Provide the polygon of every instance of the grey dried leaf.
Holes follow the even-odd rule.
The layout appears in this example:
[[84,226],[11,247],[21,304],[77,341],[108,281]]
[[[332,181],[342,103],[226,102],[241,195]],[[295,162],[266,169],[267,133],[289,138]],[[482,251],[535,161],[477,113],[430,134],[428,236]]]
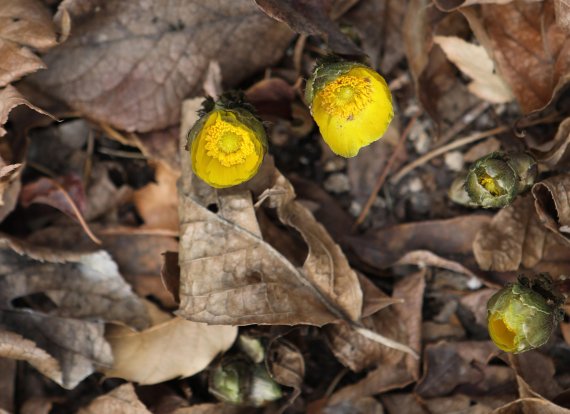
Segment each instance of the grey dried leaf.
[[97,398],[86,407],[79,410],[78,414],[97,414],[101,413],[110,414],[152,414],[138,398],[133,385],[130,383],[126,383],[116,388],[107,394],[104,395]]
[[0,67],[0,88],[26,75],[46,67],[42,60],[35,55],[30,48],[45,49],[56,46],[56,39],[55,28],[49,11],[42,2],[35,0],[3,0],[0,6],[0,53],[2,60]]
[[201,95],[203,79],[211,60],[219,61],[226,86],[231,86],[279,59],[293,35],[286,26],[275,22],[263,15],[252,2],[247,0],[175,1],[162,0],[151,2],[140,0],[128,2],[113,0],[98,3],[98,7],[79,8],[81,17],[72,22],[73,30],[67,41],[43,57],[49,69],[33,77],[33,81],[44,90],[64,101],[76,110],[94,119],[123,130],[145,132],[163,128],[176,124],[180,116],[180,103],[184,97]]

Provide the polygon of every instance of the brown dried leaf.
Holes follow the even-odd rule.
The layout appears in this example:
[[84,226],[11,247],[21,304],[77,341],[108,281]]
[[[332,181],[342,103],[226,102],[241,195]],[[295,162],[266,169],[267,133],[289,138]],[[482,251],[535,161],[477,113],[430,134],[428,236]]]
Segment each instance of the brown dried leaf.
[[570,3],[566,0],[554,0],[555,8],[556,21],[558,25],[568,33],[570,33]]
[[178,210],[178,197],[176,187],[176,182],[180,175],[179,172],[172,170],[168,165],[163,162],[158,162],[154,164],[155,166],[155,175],[156,183],[151,183],[140,189],[134,192],[134,204],[145,223],[143,227],[146,228],[169,230],[173,232],[178,232],[179,227]]
[[533,153],[538,160],[543,163],[551,169],[553,169],[559,166],[563,166],[568,160],[570,155],[569,144],[570,146],[570,117],[561,122],[554,138],[548,141],[539,147],[533,150]]
[[479,214],[468,215],[445,220],[438,220],[401,224],[386,228],[358,237],[348,237],[347,242],[351,248],[351,253],[367,265],[377,268],[385,268],[392,265],[408,252],[419,250],[428,250],[440,256],[447,257],[455,255],[466,255],[471,253],[473,241],[478,230],[490,221],[490,216]]
[[382,404],[372,397],[364,397],[356,400],[352,400],[342,401],[332,406],[328,406],[321,412],[325,414],[384,414],[384,410]]
[[251,413],[251,408],[235,406],[235,405],[220,403],[216,404],[212,403],[208,403],[206,404],[201,404],[193,405],[189,407],[179,408],[175,410],[172,414],[247,414]]
[[514,0],[434,0],[434,2],[441,10],[446,11],[452,11],[461,7],[465,7],[478,4],[494,3],[499,4],[506,4],[511,2]]
[[79,410],[78,414],[97,414],[101,413],[110,414],[152,414],[139,399],[132,384],[126,383],[116,388],[107,394],[97,398],[88,406]]
[[[179,214],[181,222],[180,251],[180,306],[178,314],[194,321],[216,324],[305,324],[322,325],[343,318],[358,320],[362,309],[362,294],[358,280],[341,251],[321,225],[317,223],[309,211],[297,202],[291,185],[276,171],[275,187],[268,191],[267,196],[272,206],[276,207],[281,221],[299,230],[309,246],[309,254],[302,269],[297,268],[280,253],[262,239],[249,192],[236,188],[217,191],[192,176],[188,157],[182,157],[182,179],[179,190]],[[195,116],[195,102],[190,101],[184,104],[182,130],[186,131]],[[181,134],[181,149],[186,145],[186,133]],[[210,208],[218,211],[213,213]]]
[[[419,353],[421,339],[418,335],[421,330],[421,311],[425,283],[422,272],[404,279],[395,285],[392,300],[402,302],[393,304],[389,308],[382,309],[370,316],[363,318],[362,323],[369,329],[399,342],[406,343]],[[384,370],[388,366],[397,366],[401,361],[403,366],[408,366],[411,379],[416,377],[419,366],[416,360],[403,361],[405,355],[393,349],[388,348],[359,335],[355,335],[353,330],[345,324],[335,324],[325,328],[333,353],[344,365],[357,372],[367,368],[379,366]],[[385,306],[391,305],[389,301],[385,301]]]
[[110,377],[118,377],[144,385],[153,384],[178,378],[191,376],[205,369],[218,354],[224,352],[231,347],[237,335],[237,328],[232,326],[213,326],[194,322],[178,317],[172,318],[157,308],[148,313],[154,316],[151,327],[140,332],[136,332],[124,326],[116,325],[111,325],[105,335],[112,348],[114,360],[112,368],[105,370],[105,374]]
[[28,362],[44,375],[59,383],[62,383],[62,374],[59,362],[52,356],[40,348],[32,341],[28,340],[17,334],[12,332],[2,330],[0,333],[0,357],[15,360],[22,360]]
[[507,103],[514,99],[513,95],[508,86],[500,76],[495,73],[493,62],[483,47],[478,45],[475,45],[455,36],[435,36],[433,41],[442,48],[448,59],[454,63],[462,72],[473,80],[468,86],[469,91],[480,98],[488,101],[492,103]]
[[142,0],[128,2],[113,0],[99,3],[96,8],[89,8],[74,22],[72,34],[65,43],[49,52],[44,58],[49,69],[32,78],[42,89],[63,100],[76,110],[94,119],[123,130],[145,132],[172,126],[178,122],[180,115],[180,103],[183,97],[201,94],[203,78],[211,60],[217,60],[220,64],[224,81],[231,86],[279,59],[291,38],[291,33],[288,28],[272,21],[258,11],[253,3],[247,0],[215,0],[206,4],[198,0],[176,3],[163,0],[148,3]]
[[484,226],[477,234],[473,243],[473,253],[481,269],[505,272],[518,270],[521,266],[525,268],[538,270],[538,266],[545,264],[542,262],[565,262],[568,258],[569,248],[561,243],[554,234],[542,226],[535,210],[532,196],[526,195],[517,199],[514,203],[498,212],[489,224]]
[[477,364],[485,366],[490,356],[498,351],[493,343],[489,342],[443,342],[426,346],[424,353],[424,375],[416,387],[416,392],[424,398],[444,396],[450,393],[458,386],[462,384],[469,384],[475,387],[479,387],[483,392],[488,385],[485,379],[485,372]]
[[26,100],[15,88],[9,85],[4,88],[0,90],[0,137],[4,136],[7,132],[2,126],[7,122],[9,114],[14,108],[21,105],[25,105],[31,109],[44,115],[51,116],[39,108],[33,105]]
[[514,2],[503,5],[484,4],[481,9],[481,19],[492,48],[493,55],[503,79],[509,84],[523,111],[527,113],[545,108],[570,80],[570,37],[555,23],[554,1],[544,2]]
[[296,32],[301,34],[322,36],[327,42],[330,49],[333,53],[356,56],[362,56],[363,52],[345,35],[341,31],[338,27],[329,17],[327,8],[330,2],[326,0],[254,0],[257,5],[269,16],[281,22],[284,22]]
[[29,48],[46,49],[56,45],[56,37],[55,30],[49,10],[38,0],[3,0],[0,6],[0,55],[3,61],[0,65],[0,88],[26,75],[47,67]]
[[536,210],[538,217],[543,225],[557,236],[562,241],[570,246],[570,174],[566,173],[546,179],[535,184],[532,189],[532,193],[534,197]]
[[295,391],[289,399],[289,405],[300,395],[305,373],[305,362],[303,356],[297,347],[288,341],[280,338],[272,342],[267,351],[266,363],[273,379],[279,384],[294,388]]
[[17,204],[21,186],[20,176],[24,165],[22,163],[18,163],[0,167],[0,222],[13,211]]

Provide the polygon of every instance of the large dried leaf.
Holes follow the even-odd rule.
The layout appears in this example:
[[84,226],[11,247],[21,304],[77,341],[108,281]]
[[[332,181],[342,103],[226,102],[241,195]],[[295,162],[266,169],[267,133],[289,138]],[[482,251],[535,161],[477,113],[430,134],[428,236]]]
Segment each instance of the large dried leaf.
[[268,15],[277,20],[285,23],[291,27],[296,32],[308,35],[318,35],[324,37],[327,42],[330,49],[333,53],[358,56],[364,54],[338,27],[328,16],[328,6],[331,2],[324,0],[254,0],[257,5]]
[[[61,366],[61,373],[50,377],[64,387],[72,388],[99,366],[110,366],[112,362],[111,349],[103,337],[104,331],[103,321],[120,321],[143,329],[148,323],[144,306],[119,275],[116,264],[105,251],[83,254],[66,254],[45,248],[39,248],[4,238],[0,250],[0,323],[7,329],[35,342],[37,346],[55,358]],[[46,296],[42,303],[51,302],[51,309],[42,308],[38,311],[29,309],[14,309],[14,300],[24,300],[27,305],[31,303],[28,299],[40,293]],[[81,320],[88,318],[95,321]]]
[[29,363],[46,376],[56,380],[56,382],[62,383],[62,372],[58,361],[52,356],[37,346],[34,342],[30,341],[15,333],[7,331],[0,331],[0,356],[4,358],[27,361]]
[[96,398],[88,407],[82,408],[79,412],[79,414],[97,414],[101,413],[110,414],[150,414],[150,412],[142,402],[138,398],[133,385],[129,383],[127,383],[116,388],[107,394]]
[[564,242],[570,246],[570,174],[567,173],[546,179],[534,185],[532,189],[532,193],[535,199],[536,211],[541,222]]
[[[523,111],[527,113],[544,108],[570,80],[570,37],[555,22],[553,1],[538,2],[526,2],[518,1],[503,5],[486,4],[481,7],[481,22],[491,46],[493,55],[503,79],[509,84]],[[481,34],[476,33],[480,38]]]
[[570,250],[567,246],[563,245],[554,234],[543,227],[536,213],[532,196],[528,195],[517,199],[513,204],[499,211],[488,225],[484,226],[477,234],[473,243],[473,252],[478,263],[482,270],[507,271],[517,271],[521,266],[525,268],[539,270],[538,265],[542,265],[546,262],[567,262]]
[[56,42],[55,28],[50,14],[47,8],[39,0],[3,0],[0,4],[0,55],[2,59],[0,66],[0,88],[26,75],[47,67],[29,48],[44,49],[55,46]]
[[113,0],[102,2],[75,21],[71,35],[65,43],[44,56],[49,69],[37,75],[34,80],[42,89],[63,100],[75,109],[91,118],[124,130],[145,132],[177,124],[180,116],[180,103],[185,96],[200,95],[204,76],[211,59],[220,62],[224,81],[229,85],[233,85],[279,59],[291,37],[289,29],[263,15],[250,0],[180,1],[128,1]]
[[[311,213],[297,202],[291,185],[277,172],[276,184],[267,194],[271,205],[277,208],[278,215],[283,222],[299,230],[309,247],[309,254],[302,268],[298,268],[280,253],[262,239],[249,191],[237,189],[216,191],[192,176],[188,157],[182,157],[182,179],[179,191],[179,214],[181,222],[180,250],[179,255],[181,274],[179,315],[195,321],[217,324],[306,324],[321,325],[343,318],[358,320],[362,309],[362,295],[356,274],[350,268],[340,249],[320,224],[316,222]],[[189,101],[184,110],[183,127],[193,124],[187,119],[195,116],[193,104]],[[181,149],[187,143],[184,132],[181,136]]]
[[509,88],[500,76],[495,73],[493,62],[483,47],[467,42],[460,38],[452,36],[435,36],[433,41],[442,48],[448,59],[452,61],[461,71],[473,80],[468,86],[468,90],[480,98],[493,103],[505,103],[509,102],[514,98]]
[[106,375],[112,377],[117,377],[143,384],[154,384],[180,377],[187,377],[195,374],[205,369],[216,356],[231,347],[237,335],[237,328],[232,326],[212,326],[187,320],[179,317],[172,318],[167,314],[156,309],[151,314],[159,312],[161,316],[153,317],[152,327],[140,332],[136,332],[126,327],[118,325],[111,325],[108,329],[105,336],[111,345],[114,358],[113,368],[104,371]]

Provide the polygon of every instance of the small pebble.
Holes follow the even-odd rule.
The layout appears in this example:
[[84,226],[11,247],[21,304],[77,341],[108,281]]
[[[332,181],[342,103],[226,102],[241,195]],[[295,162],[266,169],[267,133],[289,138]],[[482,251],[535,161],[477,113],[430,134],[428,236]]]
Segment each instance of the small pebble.
[[459,151],[452,151],[445,154],[444,159],[446,167],[450,170],[457,172],[462,170],[464,166],[464,159],[463,154]]
[[350,184],[348,176],[344,174],[340,173],[334,173],[327,178],[324,183],[324,188],[328,191],[334,193],[341,193],[346,192],[350,190]]
[[323,168],[325,172],[336,172],[344,170],[346,167],[346,160],[343,158],[338,157],[334,157],[334,158],[329,159],[325,164]]

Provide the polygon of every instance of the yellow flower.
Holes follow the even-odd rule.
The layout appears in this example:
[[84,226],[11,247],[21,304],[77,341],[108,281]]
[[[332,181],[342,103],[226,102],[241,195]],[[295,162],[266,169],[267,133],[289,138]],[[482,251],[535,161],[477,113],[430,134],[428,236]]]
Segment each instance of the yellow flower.
[[266,147],[266,136],[262,123],[248,110],[241,108],[224,109],[216,104],[212,111],[206,114],[194,125],[189,134],[189,140],[191,140],[191,153],[192,167],[195,174],[211,186],[217,188],[223,188],[237,185],[251,179],[257,172],[262,162]]
[[551,299],[547,299],[543,294],[520,281],[502,289],[490,298],[488,305],[488,328],[491,339],[503,351],[515,353],[524,352],[538,347],[546,343],[557,324],[560,314],[559,305]]
[[312,114],[325,141],[336,154],[346,157],[354,157],[362,147],[366,146],[382,137],[393,117],[392,98],[386,82],[378,73],[366,66],[358,63],[342,61],[318,65],[307,84],[306,97],[311,109]]

